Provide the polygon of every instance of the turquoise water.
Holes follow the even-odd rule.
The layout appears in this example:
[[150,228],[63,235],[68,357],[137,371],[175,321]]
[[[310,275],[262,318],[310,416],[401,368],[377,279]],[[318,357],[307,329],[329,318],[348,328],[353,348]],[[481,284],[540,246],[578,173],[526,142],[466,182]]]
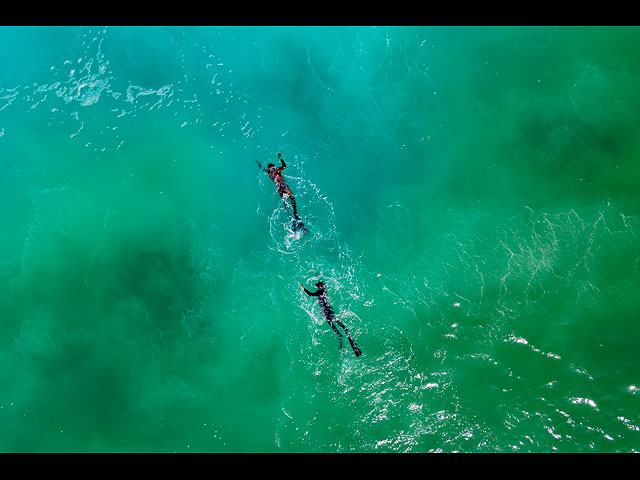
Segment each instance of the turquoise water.
[[[640,65],[638,28],[176,28],[2,28],[0,38],[0,450],[6,452],[625,452],[640,451],[639,275],[640,261]],[[276,163],[280,151],[288,164],[284,173],[310,234],[295,235],[273,184],[255,163]],[[301,292],[323,279],[333,306],[365,354],[357,359],[346,343],[341,351],[315,300]]]

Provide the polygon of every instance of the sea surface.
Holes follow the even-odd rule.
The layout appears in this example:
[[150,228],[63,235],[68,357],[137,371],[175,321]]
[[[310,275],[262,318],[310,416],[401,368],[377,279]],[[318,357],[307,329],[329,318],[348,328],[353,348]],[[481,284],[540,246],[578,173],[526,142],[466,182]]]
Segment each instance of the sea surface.
[[[0,42],[0,452],[638,452],[640,448],[640,28],[601,27],[1,27]],[[286,161],[285,175],[308,233],[292,230],[287,207],[259,165],[279,164],[278,152]],[[326,284],[331,305],[364,354],[359,357],[331,331],[315,298],[304,295],[300,282],[312,292],[320,279]]]

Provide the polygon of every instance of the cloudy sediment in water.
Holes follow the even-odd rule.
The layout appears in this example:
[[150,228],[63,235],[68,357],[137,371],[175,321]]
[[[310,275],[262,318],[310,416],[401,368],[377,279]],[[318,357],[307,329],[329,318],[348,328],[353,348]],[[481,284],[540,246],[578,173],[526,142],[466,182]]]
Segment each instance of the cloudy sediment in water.
[[[638,342],[640,244],[639,153],[640,65],[636,59],[640,28],[424,28],[0,27],[0,373],[0,451],[427,452],[634,452],[640,444]],[[294,232],[273,182],[256,165],[279,164],[278,153],[286,160],[285,175],[309,234]],[[298,283],[313,291],[318,280],[325,282],[332,307],[364,352],[356,358],[345,338],[343,350],[314,298],[304,294]]]

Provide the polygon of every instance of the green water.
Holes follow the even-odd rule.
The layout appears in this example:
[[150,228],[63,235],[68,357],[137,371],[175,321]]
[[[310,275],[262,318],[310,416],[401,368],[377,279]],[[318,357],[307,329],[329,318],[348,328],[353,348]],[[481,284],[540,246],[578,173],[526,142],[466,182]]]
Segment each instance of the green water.
[[[640,260],[640,79],[640,28],[26,28],[2,27],[0,39],[0,452],[632,452],[640,450],[639,276]],[[278,151],[287,161],[286,177],[310,234],[294,235],[273,183],[255,164],[277,163]],[[332,305],[365,354],[357,359],[346,343],[342,350],[314,299],[303,294],[299,282],[312,289],[320,278],[327,285]]]

